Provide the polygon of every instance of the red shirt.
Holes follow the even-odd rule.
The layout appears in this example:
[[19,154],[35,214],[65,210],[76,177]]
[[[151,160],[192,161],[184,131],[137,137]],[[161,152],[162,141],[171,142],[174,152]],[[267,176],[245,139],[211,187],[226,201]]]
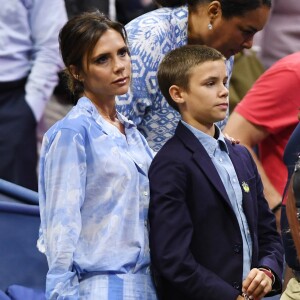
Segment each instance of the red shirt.
[[300,104],[300,51],[282,59],[277,62],[260,77],[243,99],[234,110],[250,122],[254,124],[262,127],[269,133],[268,137],[259,144],[259,157],[265,171],[271,182],[280,194],[282,195],[287,179],[287,169],[283,162],[283,155],[284,149],[291,134],[299,122],[297,117],[299,112]]

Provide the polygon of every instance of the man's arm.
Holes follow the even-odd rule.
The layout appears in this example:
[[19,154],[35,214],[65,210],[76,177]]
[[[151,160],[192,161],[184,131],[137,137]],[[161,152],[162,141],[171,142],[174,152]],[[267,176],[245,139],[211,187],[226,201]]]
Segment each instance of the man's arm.
[[26,90],[26,94],[25,98],[33,113],[37,122],[38,122],[43,114],[46,104],[52,94],[55,87],[58,82],[58,72],[62,70],[63,64],[59,51],[58,35],[61,28],[67,20],[67,14],[63,0],[53,0],[49,1],[34,1],[34,4],[29,9],[28,15],[32,42],[32,50],[31,54],[32,66],[25,88]]

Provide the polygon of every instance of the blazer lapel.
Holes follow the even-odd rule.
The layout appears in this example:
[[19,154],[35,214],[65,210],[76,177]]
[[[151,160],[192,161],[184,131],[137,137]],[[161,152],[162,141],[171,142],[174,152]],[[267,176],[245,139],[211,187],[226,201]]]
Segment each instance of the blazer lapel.
[[210,182],[216,189],[231,208],[232,206],[220,177],[211,159],[205,149],[202,145],[190,130],[185,127],[180,121],[176,130],[175,134],[185,145],[188,148],[193,152],[193,157],[196,163],[205,175]]
[[251,201],[251,193],[247,190],[247,186],[249,188],[247,180],[249,179],[244,176],[245,172],[243,171],[244,165],[244,164],[237,151],[236,152],[234,148],[227,140],[226,142],[229,149],[229,155],[234,167],[241,187],[243,199],[243,208],[248,224],[251,234],[253,233],[254,227],[253,219],[254,217],[251,213],[253,210],[253,201]]

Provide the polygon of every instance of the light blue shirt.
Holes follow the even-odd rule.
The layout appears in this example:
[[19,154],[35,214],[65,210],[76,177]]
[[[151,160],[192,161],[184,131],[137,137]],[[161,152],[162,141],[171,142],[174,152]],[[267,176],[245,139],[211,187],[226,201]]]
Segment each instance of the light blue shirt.
[[197,129],[183,121],[182,122],[197,138],[206,150],[214,165],[221,179],[231,203],[234,212],[238,221],[243,241],[243,279],[245,279],[249,273],[251,268],[252,248],[252,241],[247,220],[243,210],[243,199],[241,187],[235,170],[230,158],[228,149],[224,139],[224,136],[216,125],[215,127],[217,139],[214,138]]
[[122,134],[117,128],[103,119],[89,99],[83,97],[64,119],[58,122],[45,134],[42,146],[40,162],[39,193],[41,220],[41,235],[38,243],[40,251],[45,251],[49,266],[47,277],[47,299],[99,299],[104,300],[127,299],[156,299],[149,271],[150,259],[147,222],[149,195],[148,169],[154,154],[134,124],[118,113],[118,119],[124,124],[126,136]]
[[67,16],[65,6],[63,0],[0,0],[0,72],[0,82],[15,81],[29,76],[25,88],[26,92],[25,99],[35,115],[36,120],[40,119],[44,110],[45,106],[51,95],[58,81],[58,77],[57,73],[63,68],[63,63],[59,52],[58,35],[59,31],[67,20]]
[[[132,81],[131,88],[126,95],[119,96],[117,100],[118,110],[135,123],[146,138],[150,146],[153,150],[158,151],[167,140],[173,136],[178,123],[180,119],[179,113],[169,106],[159,89],[156,75],[157,73],[159,64],[167,53],[188,43],[188,7],[186,6],[172,8],[162,8],[152,11],[137,18],[126,25],[132,62]],[[231,77],[234,59],[233,55],[226,62],[227,73],[229,79]],[[227,119],[218,123],[218,125],[221,129],[225,126]]]

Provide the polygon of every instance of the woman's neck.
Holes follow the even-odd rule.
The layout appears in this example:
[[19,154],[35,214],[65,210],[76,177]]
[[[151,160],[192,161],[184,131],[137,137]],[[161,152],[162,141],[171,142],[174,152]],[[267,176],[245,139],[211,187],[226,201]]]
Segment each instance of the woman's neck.
[[124,126],[119,120],[117,116],[117,111],[115,106],[115,102],[113,105],[106,105],[94,103],[100,115],[109,123],[116,127],[121,133],[125,135],[125,130]]
[[205,39],[203,38],[204,34],[204,30],[208,24],[209,20],[205,26],[205,21],[207,18],[203,12],[204,10],[203,6],[200,7],[192,10],[189,7],[188,22],[188,44],[197,44],[201,45],[205,44]]

